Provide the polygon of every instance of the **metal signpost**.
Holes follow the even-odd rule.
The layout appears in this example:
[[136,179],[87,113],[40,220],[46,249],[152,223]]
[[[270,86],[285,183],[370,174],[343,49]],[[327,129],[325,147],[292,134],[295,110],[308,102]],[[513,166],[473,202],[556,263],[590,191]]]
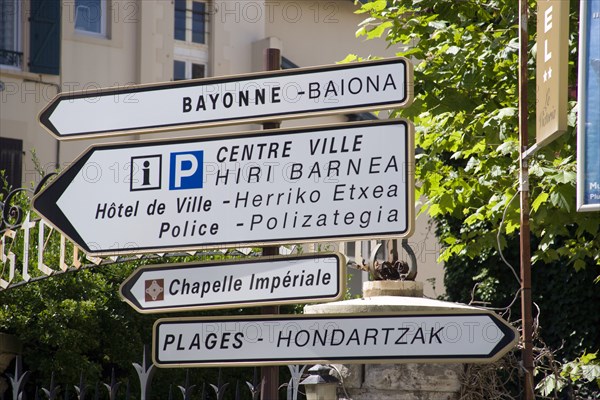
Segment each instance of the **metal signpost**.
[[256,131],[228,136],[215,136],[203,139],[191,138],[93,146],[34,198],[33,205],[37,212],[90,255],[107,255],[223,247],[250,246],[342,239],[405,237],[412,233],[414,218],[414,150],[412,124],[402,120],[386,120],[263,132]]
[[[331,240],[406,238],[414,230],[414,133],[412,124],[404,120],[382,120],[300,128],[257,131],[92,146],[33,199],[34,210],[91,256],[233,247],[264,246]],[[515,346],[518,336],[514,328],[492,312],[472,308],[467,311],[449,311],[335,315],[273,315],[158,319],[153,329],[153,361],[160,367],[261,366],[267,384],[262,398],[277,398],[277,365],[342,362],[494,362]],[[280,119],[405,107],[413,102],[412,64],[402,57],[385,60],[168,83],[60,94],[40,113],[39,122],[58,139],[65,140],[256,122],[272,129]],[[276,311],[279,304],[339,300],[345,288],[345,258],[338,253],[325,253],[290,257],[274,256],[241,260],[142,267],[121,285],[121,297],[140,313],[151,313],[266,305]],[[272,62],[280,53],[269,52]],[[274,251],[266,246],[264,254]]]
[[511,349],[517,342],[518,334],[514,328],[493,313],[483,311],[479,312],[456,312],[433,314],[401,314],[335,315],[251,316],[159,319],[154,325],[153,340],[153,359],[155,364],[161,367],[186,367],[276,365],[291,364],[373,362],[457,362],[480,363],[494,362]]
[[248,306],[308,303],[340,300],[343,296],[345,285],[345,258],[339,253],[321,253],[298,256],[283,256],[201,263],[173,264],[143,267],[134,272],[121,286],[121,295],[133,308],[142,313],[154,313],[242,307]]
[[56,137],[65,140],[138,133],[153,133],[164,130],[185,129],[207,126],[271,121],[289,118],[403,107],[410,105],[413,99],[412,64],[402,57],[383,60],[280,71],[271,71],[243,75],[115,88],[58,94],[39,115],[39,120],[43,127]]

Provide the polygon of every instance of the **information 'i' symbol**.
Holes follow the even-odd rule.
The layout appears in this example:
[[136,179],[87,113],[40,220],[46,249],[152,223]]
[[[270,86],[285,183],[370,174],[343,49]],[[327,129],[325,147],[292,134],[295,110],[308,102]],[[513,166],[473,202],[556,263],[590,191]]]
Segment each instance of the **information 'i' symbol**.
[[130,191],[147,190],[157,190],[161,188],[161,180],[162,156],[158,154],[153,155],[144,155],[131,157],[130,174]]
[[142,169],[143,173],[143,181],[142,186],[146,186],[150,185],[150,163],[147,159],[143,164],[144,168]]

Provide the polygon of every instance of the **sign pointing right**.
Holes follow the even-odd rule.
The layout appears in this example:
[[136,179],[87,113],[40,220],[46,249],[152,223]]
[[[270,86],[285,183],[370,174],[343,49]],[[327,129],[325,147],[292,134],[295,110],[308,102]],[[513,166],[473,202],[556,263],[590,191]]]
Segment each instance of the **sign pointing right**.
[[455,311],[447,313],[394,313],[337,315],[333,314],[283,316],[255,316],[160,319],[155,323],[153,338],[153,362],[160,367],[276,365],[351,362],[360,363],[375,362],[457,362],[484,363],[496,361],[514,347],[518,340],[517,331],[494,313],[474,308],[465,312]]

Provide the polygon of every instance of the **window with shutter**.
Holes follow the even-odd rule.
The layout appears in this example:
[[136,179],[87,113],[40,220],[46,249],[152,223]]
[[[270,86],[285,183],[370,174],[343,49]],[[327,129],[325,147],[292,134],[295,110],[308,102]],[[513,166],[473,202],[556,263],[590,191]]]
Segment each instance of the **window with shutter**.
[[[4,171],[4,176],[9,186],[13,189],[21,187],[22,177],[22,168],[23,144],[22,140],[0,137],[0,171]],[[0,182],[0,190],[3,190],[4,182]]]
[[29,20],[30,26],[30,45],[29,72],[58,75],[60,68],[60,42],[61,38],[60,29],[60,23],[61,13],[60,0],[30,0],[30,8],[31,12]]
[[21,35],[21,0],[0,0],[0,65],[18,68],[22,68]]

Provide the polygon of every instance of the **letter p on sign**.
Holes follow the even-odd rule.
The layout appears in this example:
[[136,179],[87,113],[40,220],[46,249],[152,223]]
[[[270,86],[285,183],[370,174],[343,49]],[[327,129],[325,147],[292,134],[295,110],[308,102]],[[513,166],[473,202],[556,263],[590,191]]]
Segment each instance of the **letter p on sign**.
[[203,186],[203,151],[193,151],[191,152],[179,152],[170,154],[170,171],[169,190],[193,189],[202,188]]

